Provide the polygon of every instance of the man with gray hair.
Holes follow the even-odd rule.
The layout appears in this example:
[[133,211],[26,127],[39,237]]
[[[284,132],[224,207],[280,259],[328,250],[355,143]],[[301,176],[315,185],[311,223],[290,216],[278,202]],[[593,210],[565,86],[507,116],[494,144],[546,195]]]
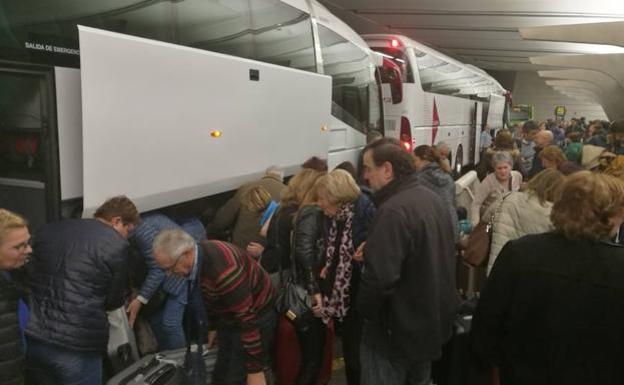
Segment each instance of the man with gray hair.
[[259,235],[260,229],[260,219],[263,212],[251,212],[248,208],[241,206],[241,198],[246,190],[259,186],[264,188],[271,195],[271,199],[277,201],[281,200],[281,195],[286,186],[282,183],[283,175],[283,171],[276,166],[271,166],[266,171],[264,176],[256,181],[248,183],[240,187],[234,196],[230,199],[218,210],[213,219],[206,227],[207,235],[216,236],[231,229],[232,235],[231,240],[235,245],[244,249],[249,243],[254,242],[264,245],[266,240]]
[[270,363],[269,354],[271,350],[275,331],[276,313],[274,309],[275,292],[268,275],[250,255],[241,249],[229,243],[218,241],[206,241],[196,244],[193,238],[180,229],[162,231],[153,242],[153,249],[155,258],[160,267],[168,273],[186,277],[197,272],[197,280],[191,284],[192,292],[189,304],[203,302],[208,313],[208,346],[212,347],[218,334],[219,346],[217,361],[211,383],[227,385],[239,385],[246,382],[247,385],[266,385],[265,372],[270,371]]
[[553,143],[554,136],[552,132],[548,130],[541,130],[535,135],[534,140],[534,148],[535,152],[533,157],[531,169],[529,173],[529,178],[531,178],[538,173],[545,169],[544,168],[541,162],[540,155],[539,157],[541,151]]

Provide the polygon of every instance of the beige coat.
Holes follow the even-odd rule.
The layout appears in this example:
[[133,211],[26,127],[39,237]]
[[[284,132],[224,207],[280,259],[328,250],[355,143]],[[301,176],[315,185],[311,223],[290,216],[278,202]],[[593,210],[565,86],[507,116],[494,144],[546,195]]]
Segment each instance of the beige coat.
[[[476,189],[474,195],[474,199],[471,210],[471,221],[475,227],[481,219],[481,213],[487,211],[487,207],[481,207],[485,204],[488,205],[506,193],[510,191],[508,183],[502,184],[497,180],[495,174],[493,173],[487,176]],[[519,191],[523,178],[520,172],[513,170],[511,172],[512,180],[511,191]],[[485,216],[483,220],[489,220],[489,217]]]
[[552,203],[546,202],[543,206],[535,196],[526,192],[514,192],[505,198],[502,204],[500,212],[494,222],[493,228],[492,241],[487,269],[488,276],[496,259],[501,250],[506,243],[511,240],[517,239],[526,235],[543,233],[552,230],[552,226],[550,218]]

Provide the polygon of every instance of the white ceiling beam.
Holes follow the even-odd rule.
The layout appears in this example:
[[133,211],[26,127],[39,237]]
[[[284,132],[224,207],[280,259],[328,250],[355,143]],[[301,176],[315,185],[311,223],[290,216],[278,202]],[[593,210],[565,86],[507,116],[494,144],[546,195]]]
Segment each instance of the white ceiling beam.
[[624,21],[611,21],[609,22],[590,23],[584,24],[554,25],[535,27],[520,28],[520,33],[523,38],[533,40],[555,41],[584,43],[595,44],[607,44],[620,46],[624,46],[624,35],[622,32],[624,29]]
[[531,63],[536,64],[575,68],[598,71],[607,75],[622,86],[624,86],[624,54],[591,54],[587,55],[548,56],[530,57]]
[[[576,69],[570,69],[566,70],[558,70],[538,71],[539,76],[545,78],[556,79],[587,83],[591,83],[598,89],[602,90],[600,94],[605,95],[602,104],[603,108],[610,119],[619,119],[624,117],[624,89],[610,77],[603,73],[594,70]],[[545,81],[548,85],[549,80]]]

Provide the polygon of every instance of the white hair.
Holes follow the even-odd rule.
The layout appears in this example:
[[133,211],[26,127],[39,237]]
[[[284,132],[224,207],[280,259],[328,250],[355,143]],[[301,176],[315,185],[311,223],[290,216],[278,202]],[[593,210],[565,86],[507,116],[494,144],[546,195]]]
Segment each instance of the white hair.
[[180,229],[162,230],[156,237],[153,242],[152,248],[154,253],[158,252],[174,261],[179,260],[182,255],[190,249],[194,248],[196,243],[192,236]]
[[268,167],[264,173],[268,176],[273,176],[279,179],[279,180],[283,180],[284,174],[283,170],[279,167],[275,165]]

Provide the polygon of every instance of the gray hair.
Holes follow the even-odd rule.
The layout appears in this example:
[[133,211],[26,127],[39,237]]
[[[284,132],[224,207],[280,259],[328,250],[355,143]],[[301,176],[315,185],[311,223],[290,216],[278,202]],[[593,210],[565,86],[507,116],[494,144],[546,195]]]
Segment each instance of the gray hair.
[[505,162],[513,166],[513,159],[510,153],[506,151],[497,151],[499,152],[494,153],[492,157],[492,166],[495,167],[498,163]]
[[283,180],[284,174],[283,170],[278,166],[274,165],[268,167],[265,172],[265,175],[269,176],[273,176],[279,179],[279,180]]
[[154,253],[158,251],[172,260],[177,262],[184,253],[190,249],[194,248],[196,243],[194,239],[186,232],[180,229],[162,230],[156,237],[153,242],[152,248]]

